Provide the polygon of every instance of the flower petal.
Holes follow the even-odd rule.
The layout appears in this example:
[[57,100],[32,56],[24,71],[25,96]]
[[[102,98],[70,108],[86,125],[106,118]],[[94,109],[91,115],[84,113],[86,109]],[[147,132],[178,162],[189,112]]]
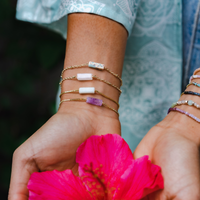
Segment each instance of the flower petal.
[[96,198],[92,198],[89,192],[87,191],[80,178],[75,176],[72,172],[71,170],[59,171],[53,170],[55,171],[37,172],[36,172],[32,174],[28,183],[29,195],[29,200],[59,200],[57,199],[64,200],[82,200],[84,199],[89,200],[93,200]]
[[160,172],[161,168],[158,166],[153,164],[148,160],[148,156],[144,156],[142,157],[137,159],[133,161],[132,165],[130,165],[121,178],[121,180],[119,183],[118,190],[114,196],[115,200],[129,199],[134,200],[138,200],[155,191],[164,188],[164,183],[163,178]]
[[[90,182],[94,182],[98,183],[99,191],[103,191],[107,193],[115,190],[115,188],[120,180],[120,178],[129,165],[132,163],[133,159],[132,153],[128,145],[119,135],[115,134],[106,134],[108,135],[96,136],[92,136],[88,139],[78,148],[76,156],[76,161],[79,165],[79,172],[80,176],[84,176],[83,181],[88,183]],[[106,188],[110,190],[106,192]]]

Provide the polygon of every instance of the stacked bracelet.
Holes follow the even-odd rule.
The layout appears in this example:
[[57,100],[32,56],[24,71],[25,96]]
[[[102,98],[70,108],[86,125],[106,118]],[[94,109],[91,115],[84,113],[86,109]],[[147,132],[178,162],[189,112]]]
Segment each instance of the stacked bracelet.
[[200,105],[191,100],[180,100],[182,101],[178,101],[172,104],[171,107],[172,108],[173,108],[178,105],[187,105],[197,107],[195,108],[200,109]]
[[122,79],[118,76],[120,75],[116,74],[104,66],[104,64],[97,63],[90,61],[91,62],[87,63],[84,64],[71,66],[64,69],[63,70],[61,74],[61,78],[63,77],[63,73],[67,70],[72,69],[84,67],[88,67],[99,70],[105,70],[120,80],[121,85],[122,87]]
[[76,79],[80,81],[86,81],[95,79],[105,83],[113,87],[119,91],[121,93],[122,91],[116,86],[105,80],[100,78],[95,75],[93,75],[90,73],[81,73],[77,74],[77,76],[75,76],[63,78],[59,84],[61,85],[63,82],[63,81],[67,80],[71,80]]
[[65,91],[60,94],[60,98],[63,94],[73,93],[86,94],[93,94],[95,93],[100,95],[108,99],[117,104],[118,108],[119,106],[119,104],[114,100],[98,91],[97,89],[96,91],[94,87],[82,87],[80,88],[78,89],[80,90],[73,90]]
[[169,108],[168,113],[170,113],[172,111],[176,111],[186,115],[193,119],[199,123],[200,123],[200,119],[193,115],[185,111],[175,107],[176,108]]
[[183,94],[187,94],[192,95],[200,96],[200,93],[195,92],[191,91],[184,91],[181,95],[182,97]]
[[[178,101],[172,104],[168,111],[169,114],[172,111],[176,111],[180,113],[184,114],[191,118],[197,122],[200,123],[200,119],[195,116],[194,115],[187,112],[176,107],[174,106],[183,105],[187,105],[197,107],[195,108],[200,109],[200,105],[195,102],[191,100],[180,100],[182,101]],[[194,79],[200,78],[200,75],[196,75],[196,73],[200,71],[200,68],[198,68],[190,78],[189,80],[189,84],[186,87],[186,88],[190,86],[190,85],[194,85],[195,86],[200,87],[200,84],[195,82],[191,82],[193,78]],[[200,96],[200,93],[195,92],[191,91],[185,91],[180,95],[186,94]]]
[[[60,87],[62,87],[62,85],[63,81],[67,80],[71,80],[76,79],[80,81],[84,81],[96,79],[97,80],[105,83],[113,87],[119,91],[121,93],[122,91],[118,87],[107,81],[96,76],[97,75],[93,75],[90,73],[80,73],[76,75],[78,76],[67,77],[63,78],[63,74],[66,70],[71,69],[79,68],[88,66],[89,67],[95,69],[101,70],[105,70],[111,74],[115,77],[119,79],[122,86],[122,80],[119,76],[119,75],[111,71],[102,64],[93,62],[90,61],[89,63],[85,63],[85,64],[71,66],[64,69],[63,70],[61,74],[61,77],[62,79],[60,83]],[[65,91],[60,94],[60,99],[63,94],[73,93],[86,94],[93,94],[95,93],[100,95],[110,100],[116,104],[118,104],[117,105],[119,109],[119,105],[118,102],[103,94],[97,90],[96,91],[94,87],[82,87],[78,89],[80,90],[73,90]],[[87,99],[81,98],[63,99],[65,100],[60,101],[59,107],[63,102],[76,101],[85,101],[85,102],[93,105],[102,106],[106,107],[113,111],[119,115],[119,114],[117,111],[106,104],[100,99],[93,98],[91,97],[87,97]]]
[[60,106],[63,102],[78,101],[83,101],[89,104],[95,105],[98,106],[103,106],[113,111],[117,114],[119,115],[119,113],[117,111],[106,104],[100,99],[89,97],[87,97],[87,99],[82,98],[66,99],[62,100],[59,105],[60,108]]
[[195,79],[200,78],[200,75],[192,75],[189,80],[189,83],[191,83],[192,79]]
[[200,84],[195,82],[193,82],[189,83],[186,87],[186,88],[190,86],[190,85],[194,85],[198,87],[200,87]]

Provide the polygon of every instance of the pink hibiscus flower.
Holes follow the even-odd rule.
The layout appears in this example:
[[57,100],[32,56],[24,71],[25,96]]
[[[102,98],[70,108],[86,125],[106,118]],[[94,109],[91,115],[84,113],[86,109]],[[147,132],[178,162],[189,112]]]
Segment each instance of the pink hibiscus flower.
[[162,175],[161,175],[159,166],[151,164],[147,156],[142,157],[134,160],[132,153],[127,143],[117,134],[106,134],[108,135],[97,136],[93,136],[88,139],[77,149],[76,160],[79,166],[78,170],[79,172],[79,176],[74,175],[71,170],[57,171],[36,172],[32,174],[28,184],[29,194],[29,200],[58,200],[56,199],[65,200],[138,200],[155,191],[163,188],[164,186]]

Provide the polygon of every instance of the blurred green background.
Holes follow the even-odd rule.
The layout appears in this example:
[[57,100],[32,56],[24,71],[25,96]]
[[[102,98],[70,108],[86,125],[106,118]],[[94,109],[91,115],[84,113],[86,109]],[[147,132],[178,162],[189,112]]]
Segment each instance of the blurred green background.
[[0,190],[1,200],[7,199],[8,188],[10,179],[12,156],[15,149],[31,135],[55,113],[55,102],[59,79],[63,64],[65,49],[65,40],[59,35],[55,33],[30,23],[15,20],[16,0],[1,0],[0,3],[0,85]]

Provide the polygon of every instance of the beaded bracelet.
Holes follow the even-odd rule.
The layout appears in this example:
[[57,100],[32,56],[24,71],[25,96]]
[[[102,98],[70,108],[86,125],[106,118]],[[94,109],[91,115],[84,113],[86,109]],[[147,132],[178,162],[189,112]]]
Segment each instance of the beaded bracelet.
[[61,79],[62,77],[64,72],[69,69],[73,69],[77,68],[86,67],[86,66],[94,69],[101,70],[105,70],[120,80],[121,85],[122,87],[122,79],[118,76],[120,75],[116,74],[108,69],[108,68],[105,67],[104,64],[92,62],[93,61],[89,61],[89,63],[83,63],[85,64],[71,66],[64,69],[63,70],[61,74]]
[[173,108],[178,105],[183,105],[188,104],[186,105],[197,107],[195,108],[200,109],[200,105],[191,100],[180,100],[182,101],[178,101],[172,104],[171,107],[172,108]]
[[184,91],[181,95],[182,97],[183,94],[187,94],[192,95],[200,96],[200,93],[195,92],[191,91]]
[[194,85],[198,87],[200,87],[200,84],[195,82],[193,82],[189,83],[186,87],[186,88],[190,86],[190,85]]
[[77,76],[75,76],[63,78],[59,84],[60,84],[60,86],[62,85],[63,81],[67,80],[71,80],[76,79],[80,81],[94,80],[93,79],[93,78],[100,81],[105,83],[113,87],[119,91],[121,93],[122,91],[116,86],[105,80],[100,78],[95,75],[93,75],[90,73],[79,73],[81,74],[77,74]]
[[117,111],[106,104],[100,99],[89,97],[87,97],[87,99],[82,98],[66,99],[62,100],[59,105],[60,108],[60,106],[63,102],[78,101],[83,101],[89,104],[95,105],[98,106],[103,106],[113,111],[118,114],[119,117],[119,113]]
[[169,108],[168,113],[168,114],[172,111],[176,111],[186,115],[193,119],[199,123],[200,123],[200,119],[193,115],[185,111],[175,107],[176,108]]
[[119,106],[118,102],[117,102],[109,97],[103,94],[97,90],[96,91],[94,87],[80,87],[79,90],[71,90],[62,92],[59,97],[60,97],[64,94],[72,93],[87,94],[93,94],[95,93],[100,95],[108,99],[117,104],[118,108]]
[[191,83],[192,79],[195,79],[200,78],[200,75],[192,75],[189,80],[189,83]]

